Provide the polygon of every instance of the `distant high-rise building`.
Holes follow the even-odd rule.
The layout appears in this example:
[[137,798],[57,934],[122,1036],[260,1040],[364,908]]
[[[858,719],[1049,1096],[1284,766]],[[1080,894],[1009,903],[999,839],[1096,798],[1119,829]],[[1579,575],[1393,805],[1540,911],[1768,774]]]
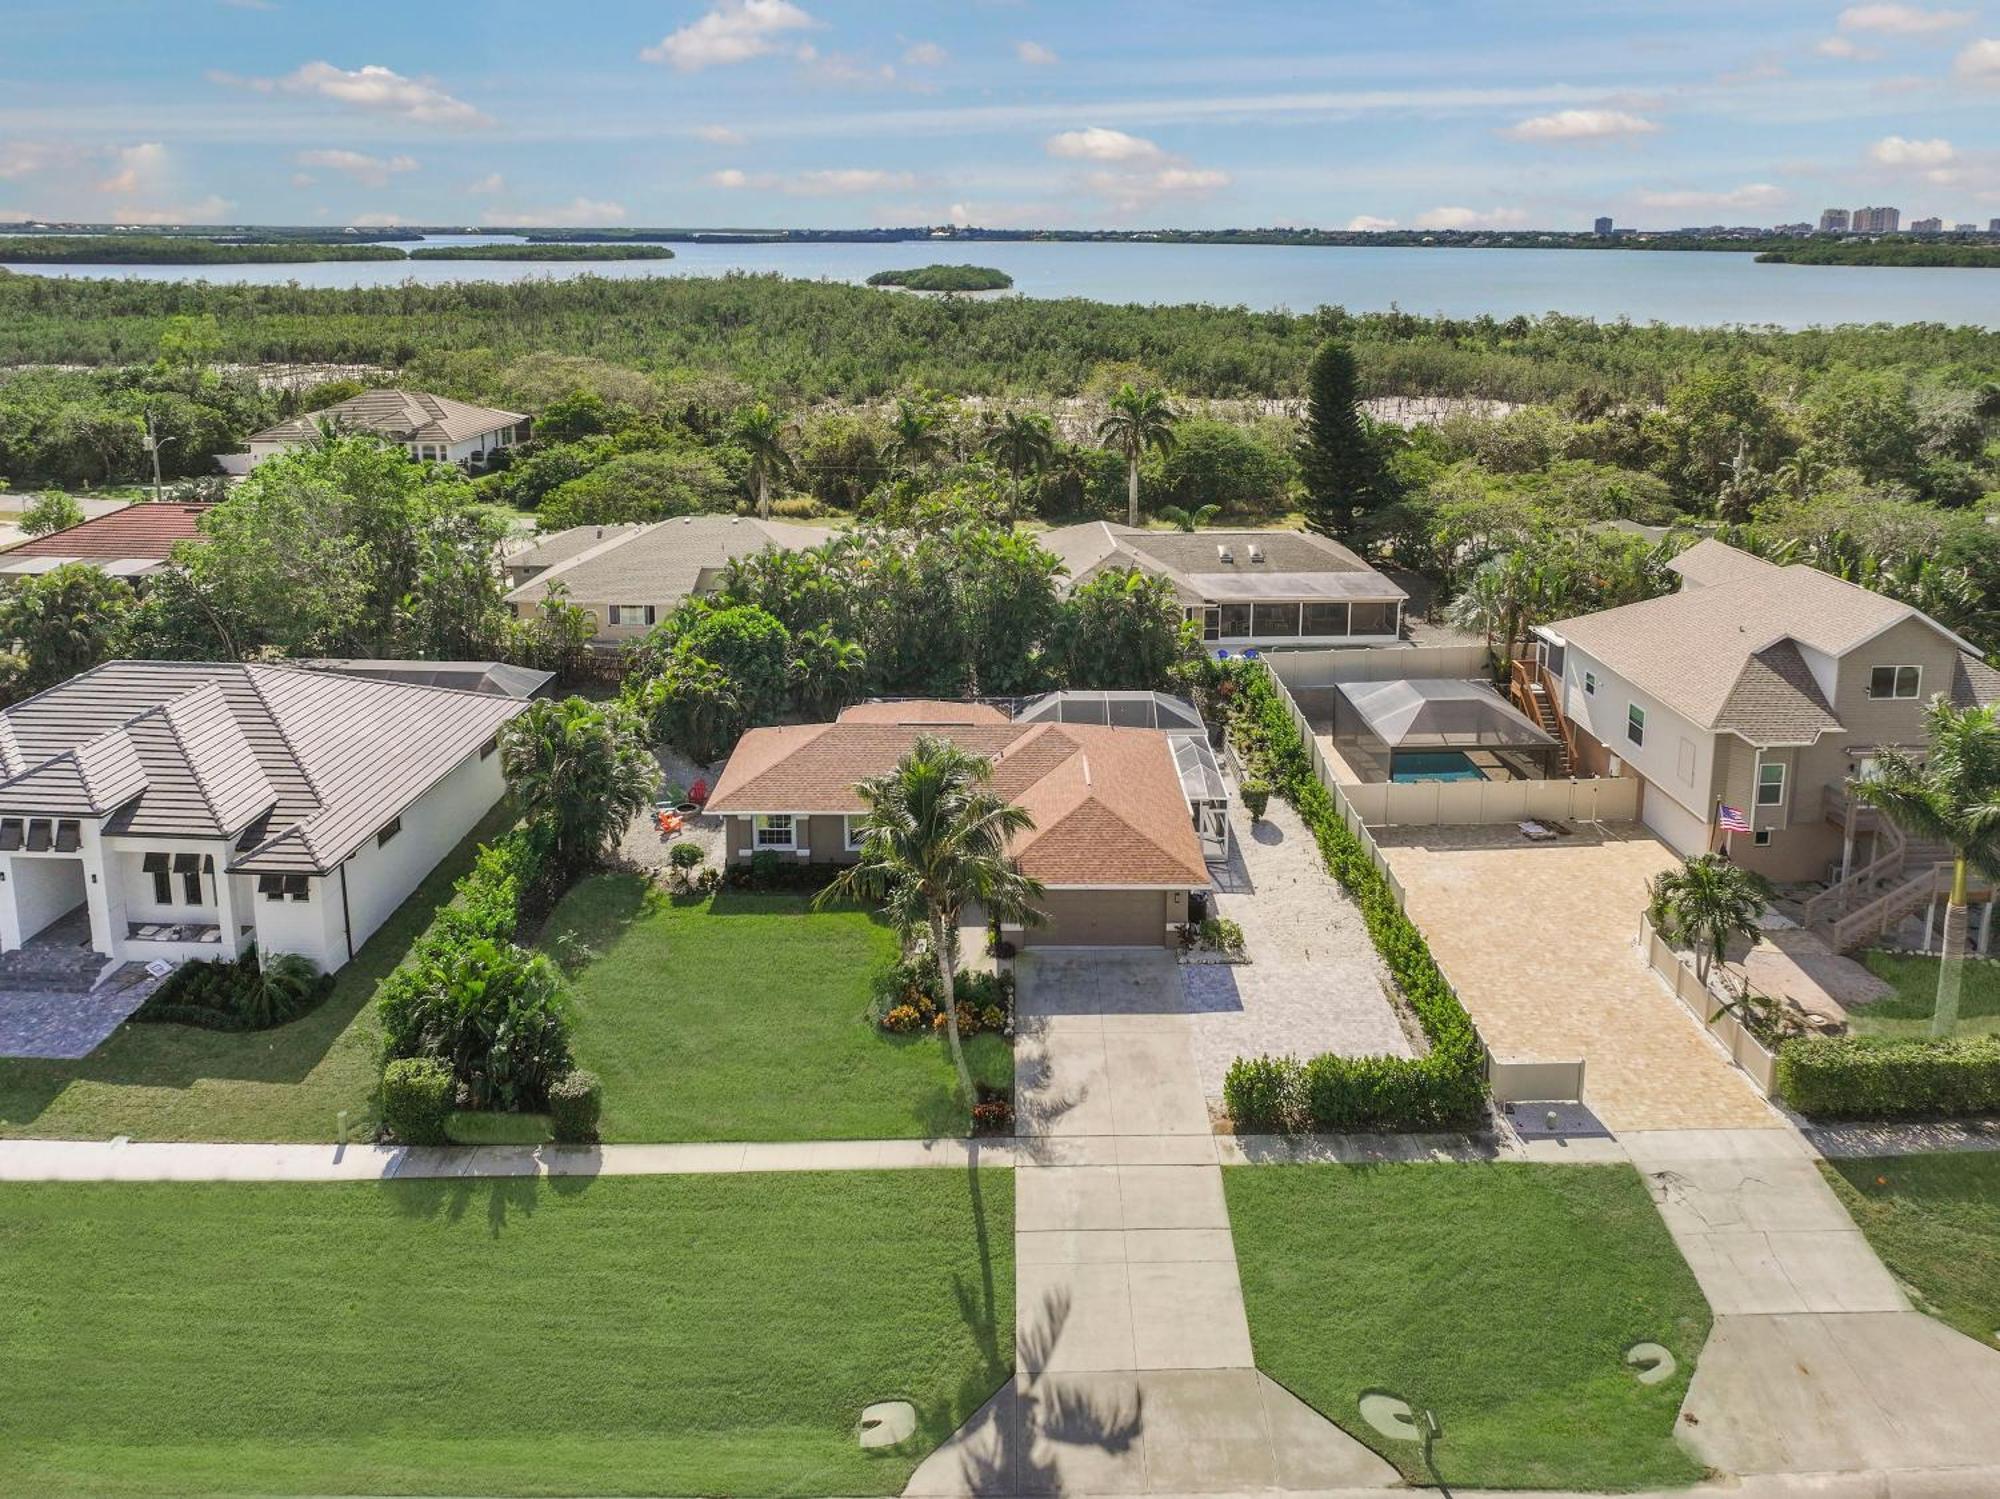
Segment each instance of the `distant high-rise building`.
[[1943,232],[1945,225],[1941,217],[1933,216],[1925,218],[1913,220],[1909,226],[1910,232],[1918,234],[1935,234]]
[[2000,234],[2000,217],[1995,217],[1989,221],[1987,232],[1993,234]]
[[1614,219],[1609,216],[1599,216],[1594,221],[1594,234],[1600,237],[1608,237],[1614,232]]
[[1813,232],[1813,225],[1806,222],[1795,222],[1776,225],[1771,232],[1775,234],[1785,236],[1800,236],[1807,235]]
[[1900,225],[1900,209],[1893,207],[1862,207],[1854,210],[1851,217],[1851,229],[1858,233],[1892,233],[1897,231]]
[[1835,233],[1844,233],[1849,230],[1850,222],[1849,210],[1838,208],[1829,208],[1822,211],[1817,228],[1820,232]]

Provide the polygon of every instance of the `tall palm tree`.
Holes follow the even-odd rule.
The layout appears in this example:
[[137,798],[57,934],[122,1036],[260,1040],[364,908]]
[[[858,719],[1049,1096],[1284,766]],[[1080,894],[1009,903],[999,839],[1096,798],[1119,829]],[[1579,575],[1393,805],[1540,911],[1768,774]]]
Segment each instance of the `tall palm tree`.
[[1212,503],[1189,509],[1178,506],[1166,506],[1159,508],[1158,515],[1175,526],[1182,532],[1193,533],[1213,520],[1220,512],[1220,505]]
[[1128,526],[1139,526],[1139,466],[1147,450],[1170,451],[1174,442],[1174,425],[1180,415],[1163,394],[1152,390],[1140,391],[1128,382],[1110,399],[1108,412],[1097,427],[1100,444],[1121,454],[1128,466]]
[[549,839],[556,870],[572,874],[596,860],[633,818],[650,804],[659,776],[659,766],[647,748],[643,722],[625,705],[574,698],[536,701],[509,725],[502,742],[503,770],[526,822]]
[[1760,919],[1774,892],[1766,879],[1714,853],[1688,858],[1679,869],[1664,870],[1649,886],[1648,918],[1664,938],[1686,941],[1695,951],[1697,977],[1705,986],[1713,963],[1721,960],[1732,937],[1755,937]]
[[770,515],[770,489],[773,481],[791,477],[795,470],[794,462],[785,445],[785,420],[765,403],[759,403],[738,415],[733,435],[749,457],[748,474],[756,497],[759,519],[768,520]]
[[856,897],[886,900],[893,913],[926,926],[937,966],[950,1053],[968,1109],[977,1101],[958,1026],[955,999],[955,946],[959,918],[967,905],[977,903],[995,920],[1035,920],[1042,884],[1020,871],[1006,850],[1011,837],[1034,827],[1030,813],[990,790],[992,763],[934,735],[923,735],[890,772],[863,781],[855,788],[868,810],[861,819],[863,838],[859,859],[816,897],[815,905]]
[[795,654],[789,666],[803,712],[830,717],[848,700],[850,690],[867,666],[867,653],[859,643],[840,638],[829,627],[803,630],[794,639]]
[[938,459],[946,450],[946,436],[939,413],[927,405],[906,398],[898,399],[896,414],[891,423],[891,434],[883,450],[893,473],[898,470],[912,477],[919,468]]
[[1007,518],[1008,529],[1013,529],[1018,516],[1021,482],[1024,474],[1042,475],[1053,460],[1055,448],[1053,428],[1049,417],[1043,413],[1010,410],[1003,414],[985,443],[986,450],[1008,469],[1013,481]]
[[1853,794],[1912,834],[1949,845],[1953,855],[1953,872],[1943,933],[1938,991],[1931,1027],[1932,1036],[1947,1037],[1956,1031],[1963,981],[1969,918],[1967,903],[1969,871],[1975,868],[1990,879],[2000,880],[2000,717],[1992,706],[1956,709],[1940,694],[1925,710],[1930,752],[1923,762],[1896,750],[1879,753],[1874,778],[1853,783]]

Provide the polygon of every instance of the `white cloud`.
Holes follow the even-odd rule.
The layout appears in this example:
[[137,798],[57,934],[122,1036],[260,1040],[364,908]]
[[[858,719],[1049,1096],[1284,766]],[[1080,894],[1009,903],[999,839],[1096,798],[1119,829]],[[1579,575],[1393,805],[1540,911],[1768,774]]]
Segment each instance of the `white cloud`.
[[381,157],[346,149],[315,149],[299,152],[295,159],[299,166],[339,172],[364,186],[375,188],[386,186],[392,175],[419,170],[419,162],[407,155]]
[[1371,232],[1396,228],[1398,221],[1392,218],[1384,218],[1365,214],[1351,218],[1346,227],[1349,232]]
[[114,173],[97,184],[97,191],[115,194],[129,194],[143,192],[156,185],[168,166],[168,155],[163,143],[151,142],[120,149],[116,155],[118,166]]
[[707,180],[714,186],[732,190],[746,187],[749,183],[748,175],[739,169],[730,168],[716,171],[709,174]]
[[608,225],[622,221],[628,212],[618,201],[592,200],[580,196],[565,205],[539,210],[512,211],[488,210],[482,216],[482,223],[524,227],[567,227]]
[[207,75],[215,83],[248,88],[259,93],[281,92],[324,99],[373,113],[388,114],[420,124],[489,125],[494,121],[474,106],[449,94],[429,78],[410,78],[381,65],[368,64],[356,69],[342,69],[322,60],[308,63],[282,78],[243,78],[214,70]]
[[1500,207],[1483,210],[1468,207],[1446,205],[1427,210],[1415,220],[1415,227],[1422,229],[1463,229],[1516,227],[1527,223],[1528,216],[1524,210]]
[[1973,12],[1960,10],[1928,10],[1900,3],[1872,3],[1849,6],[1840,13],[1837,24],[1841,30],[1869,32],[1901,36],[1925,35],[1964,26],[1974,19]]
[[223,220],[234,206],[234,202],[215,195],[210,195],[195,202],[181,206],[157,207],[122,205],[113,210],[114,221],[122,223],[153,225],[172,225],[214,223]]
[[1567,109],[1522,120],[1500,133],[1516,140],[1541,142],[1594,140],[1656,133],[1660,128],[1657,123],[1634,113],[1612,109]]
[[642,50],[640,57],[645,61],[668,64],[685,73],[713,66],[738,64],[779,51],[785,33],[812,29],[822,24],[789,0],[724,0],[695,21],[667,35],[659,44]]
[[1956,156],[1952,144],[1944,139],[1914,140],[1891,134],[1878,141],[1870,150],[1869,155],[1875,162],[1889,166],[1935,167],[1950,161]]
[[1155,142],[1117,130],[1094,126],[1057,133],[1045,141],[1046,152],[1053,157],[1110,162],[1159,160],[1163,154]]
[[910,172],[859,168],[810,170],[787,174],[751,173],[732,168],[709,173],[707,180],[713,186],[734,190],[750,188],[804,197],[844,196],[894,190],[907,190],[917,185],[916,175]]
[[1766,183],[1755,183],[1721,191],[1683,190],[1660,191],[1641,193],[1639,201],[1647,207],[1670,209],[1724,208],[1754,208],[1768,206],[1782,200],[1786,194],[1778,186]]
[[1820,56],[1849,60],[1872,60],[1880,55],[1877,51],[1863,48],[1846,37],[1837,35],[1824,38],[1816,44],[1814,49]]
[[798,49],[796,59],[813,76],[824,81],[842,84],[868,84],[892,82],[896,76],[894,66],[886,63],[878,64],[856,54],[835,52],[821,54],[809,44]]
[[506,191],[506,183],[503,175],[498,172],[492,172],[468,185],[466,191],[468,195],[495,195]]
[[72,148],[37,142],[19,141],[0,141],[0,180],[14,180],[73,160],[76,153]]
[[1181,164],[1136,170],[1107,170],[1090,173],[1084,180],[1087,187],[1107,201],[1114,212],[1128,214],[1144,211],[1166,198],[1203,196],[1230,185],[1232,178],[1223,170]]
[[1972,42],[1958,54],[1953,68],[1959,78],[1972,82],[2000,84],[2000,39],[1985,38]]
[[946,49],[937,43],[928,41],[918,41],[908,46],[902,54],[902,61],[907,65],[915,67],[939,67],[948,61],[949,55]]
[[742,132],[729,126],[718,124],[708,124],[697,127],[694,133],[698,139],[708,144],[722,146],[739,146],[745,144],[746,138]]
[[1051,66],[1057,64],[1060,59],[1054,51],[1041,43],[1030,40],[1020,40],[1015,43],[1015,55],[1021,63],[1032,66]]

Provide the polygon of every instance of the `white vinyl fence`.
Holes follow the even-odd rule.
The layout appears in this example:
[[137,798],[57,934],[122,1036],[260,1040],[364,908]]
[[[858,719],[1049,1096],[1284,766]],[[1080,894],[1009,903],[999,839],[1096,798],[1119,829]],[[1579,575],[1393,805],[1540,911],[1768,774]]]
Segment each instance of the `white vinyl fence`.
[[1531,820],[1571,822],[1630,822],[1638,818],[1638,779],[1622,777],[1569,780],[1390,782],[1342,785],[1341,790],[1364,822],[1373,827],[1502,824]]
[[1679,1000],[1722,1045],[1736,1065],[1745,1072],[1760,1092],[1769,1097],[1775,1086],[1776,1055],[1743,1025],[1734,1013],[1722,1009],[1722,1001],[1702,984],[1693,968],[1642,918],[1640,936],[1650,967]]

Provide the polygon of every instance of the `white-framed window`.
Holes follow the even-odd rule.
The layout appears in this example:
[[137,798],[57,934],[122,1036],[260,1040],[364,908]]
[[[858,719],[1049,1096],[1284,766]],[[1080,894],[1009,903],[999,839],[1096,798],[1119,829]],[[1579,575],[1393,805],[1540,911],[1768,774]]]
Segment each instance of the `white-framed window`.
[[651,626],[656,623],[657,609],[656,605],[614,604],[609,606],[610,623],[614,626]]
[[1597,687],[1597,679],[1594,672],[1585,671],[1583,678],[1583,690],[1586,695],[1595,695]]
[[1753,845],[1759,847],[1769,847],[1773,840],[1773,829],[1761,829],[1755,831],[1753,835]]
[[1914,665],[1874,666],[1870,673],[1868,696],[1873,699],[1915,699],[1919,694],[1921,679],[1921,667]]
[[866,840],[865,819],[862,815],[849,814],[843,818],[844,828],[844,849],[849,852],[859,852]]
[[1756,791],[1756,805],[1761,806],[1783,806],[1785,799],[1787,766],[1782,762],[1762,762],[1758,768],[1758,781]]
[[1629,742],[1636,746],[1643,746],[1645,739],[1646,714],[1642,706],[1635,704],[1628,704],[1626,735]]
[[796,847],[795,819],[792,813],[758,814],[753,819],[753,842],[755,847],[763,849],[790,850]]

